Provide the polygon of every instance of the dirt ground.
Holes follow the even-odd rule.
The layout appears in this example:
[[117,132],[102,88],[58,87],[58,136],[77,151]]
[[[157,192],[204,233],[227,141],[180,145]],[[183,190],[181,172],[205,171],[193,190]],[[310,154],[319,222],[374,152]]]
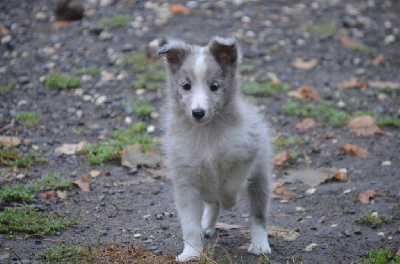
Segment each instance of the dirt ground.
[[[134,180],[152,176],[141,168],[136,172],[117,164],[91,165],[82,155],[61,155],[54,152],[62,143],[98,142],[99,135],[109,139],[114,129],[127,129],[126,116],[156,127],[153,136],[162,136],[160,118],[139,117],[126,109],[123,102],[139,96],[130,84],[135,78],[118,59],[141,53],[153,54],[152,41],[162,36],[174,36],[196,44],[206,44],[212,36],[219,34],[233,34],[242,46],[244,56],[242,64],[255,66],[254,72],[244,74],[244,82],[273,72],[281,82],[289,84],[293,91],[305,84],[313,87],[323,99],[334,103],[335,107],[353,113],[358,110],[374,110],[379,116],[400,116],[399,86],[386,93],[368,83],[374,81],[400,83],[400,4],[397,0],[311,1],[273,0],[173,1],[190,8],[191,14],[174,14],[164,1],[104,0],[84,0],[86,14],[83,19],[60,27],[53,26],[55,1],[44,0],[38,1],[0,1],[0,86],[18,83],[18,89],[0,93],[0,135],[32,139],[32,144],[19,147],[25,152],[33,149],[49,161],[33,165],[23,180],[1,181],[3,186],[37,178],[47,173],[59,172],[62,177],[76,180],[94,170],[102,170],[102,175],[90,179],[90,192],[84,192],[75,187],[67,191],[67,199],[56,204],[35,202],[35,206],[46,212],[52,211],[63,212],[79,221],[78,225],[62,230],[58,236],[34,236],[23,240],[25,234],[16,234],[16,239],[9,239],[7,234],[0,234],[0,263],[7,263],[10,247],[19,255],[10,257],[12,263],[37,263],[40,255],[46,248],[58,246],[62,240],[66,244],[96,245],[99,237],[101,247],[114,240],[120,244],[131,242],[158,254],[177,254],[182,248],[180,226],[173,200],[171,180],[154,176],[155,183],[129,184]],[[348,263],[359,260],[369,250],[381,248],[398,251],[400,243],[400,163],[399,157],[400,137],[399,128],[392,126],[379,127],[387,134],[365,136],[352,132],[347,128],[334,126],[321,117],[316,117],[317,126],[306,131],[297,130],[294,126],[304,118],[286,114],[284,104],[295,100],[283,91],[274,96],[259,98],[258,104],[271,124],[273,135],[309,137],[308,143],[292,146],[291,150],[302,153],[294,163],[273,172],[277,178],[283,171],[326,168],[346,168],[350,175],[346,181],[330,180],[315,186],[315,194],[305,194],[312,187],[300,182],[285,183],[297,196],[293,197],[274,194],[268,225],[297,230],[299,237],[293,241],[286,241],[281,237],[270,237],[272,263]],[[228,252],[234,263],[257,263],[258,258],[238,248],[249,243],[241,231],[248,229],[248,204],[244,195],[236,207],[222,213],[220,222],[245,226],[240,229],[218,230],[218,238],[205,239],[205,243],[215,252],[214,260]],[[95,65],[103,71],[100,75],[82,79],[80,88],[94,100],[85,100],[73,90],[46,89],[41,81],[42,77],[54,72],[69,74]],[[9,126],[16,112],[35,111],[40,115],[40,124],[32,129]],[[125,14],[133,19],[129,26],[98,26],[102,17],[111,17]],[[386,223],[375,227],[360,222],[360,218],[370,212],[378,212],[386,217]],[[326,35],[307,32],[307,25],[319,25],[330,22],[337,25],[336,32]],[[365,159],[347,153],[340,148],[348,142],[369,150],[369,157]],[[162,92],[148,92],[142,96],[150,100],[159,115],[163,115]],[[295,69],[291,65],[295,58],[317,61],[317,65],[309,70]],[[338,89],[337,84],[348,81],[353,75],[368,88]],[[344,36],[374,49],[366,52],[357,52],[342,41]],[[357,195],[364,190],[374,190],[377,195],[367,204],[361,203]],[[18,204],[1,201],[0,210]],[[311,252],[304,250],[312,243],[318,244]],[[374,61],[380,53],[385,57],[380,63]],[[104,95],[107,99],[96,103],[96,99]]]

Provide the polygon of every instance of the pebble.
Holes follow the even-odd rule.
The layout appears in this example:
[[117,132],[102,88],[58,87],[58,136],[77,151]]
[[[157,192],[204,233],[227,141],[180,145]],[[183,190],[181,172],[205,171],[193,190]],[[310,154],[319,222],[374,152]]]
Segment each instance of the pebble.
[[384,39],[384,44],[387,45],[392,43],[396,41],[396,39],[394,35],[387,35]]
[[250,23],[251,22],[251,18],[248,16],[242,16],[241,21],[241,22],[246,23]]
[[19,107],[26,106],[28,104],[27,100],[23,99],[19,101],[18,102],[17,106]]
[[82,97],[83,101],[87,102],[92,100],[92,96],[88,95],[83,95]]
[[35,19],[40,20],[45,20],[47,16],[46,15],[44,12],[39,12],[35,14]]
[[196,1],[188,1],[186,4],[187,7],[191,9],[193,9],[197,7],[198,6],[198,2]]
[[12,38],[11,35],[8,35],[1,38],[1,44],[6,44],[10,42],[11,42]]
[[131,43],[127,43],[123,45],[122,50],[124,52],[129,52],[133,50],[133,44]]
[[138,170],[137,168],[133,168],[131,169],[126,173],[129,175],[133,175],[137,174]]
[[111,40],[113,38],[113,34],[106,31],[102,31],[99,35],[99,40]]
[[147,127],[146,130],[148,133],[151,133],[155,131],[155,126],[153,125],[151,125]]
[[136,95],[140,95],[138,96],[143,95],[146,93],[146,89],[137,89],[136,91]]
[[107,99],[108,98],[104,95],[100,96],[96,99],[95,105],[99,106],[103,104]]
[[132,118],[128,116],[124,118],[126,119],[124,120],[126,124],[131,124],[132,122]]
[[76,116],[79,120],[83,115],[83,111],[81,110],[77,110],[76,112]]
[[158,212],[155,216],[157,220],[159,220],[163,219],[163,214],[159,213]]
[[81,88],[77,88],[76,90],[75,88],[74,95],[79,96],[83,96],[83,89]]
[[20,76],[18,79],[18,83],[21,84],[26,84],[30,82],[30,80],[28,76]]

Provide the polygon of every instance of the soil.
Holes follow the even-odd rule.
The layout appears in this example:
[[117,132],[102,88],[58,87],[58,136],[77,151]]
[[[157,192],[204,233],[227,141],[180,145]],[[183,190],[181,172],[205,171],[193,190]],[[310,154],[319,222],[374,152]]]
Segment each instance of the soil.
[[[18,84],[18,89],[0,93],[0,135],[16,135],[33,141],[31,145],[20,147],[21,151],[28,151],[37,146],[36,152],[48,159],[47,163],[33,165],[22,181],[16,180],[10,183],[2,179],[2,186],[36,178],[48,173],[59,172],[62,177],[76,180],[94,170],[102,170],[102,176],[90,178],[90,192],[84,192],[75,187],[67,190],[67,199],[56,204],[35,202],[35,206],[46,212],[54,211],[63,212],[79,221],[78,225],[62,230],[58,236],[48,237],[35,236],[25,239],[23,234],[16,234],[16,239],[9,239],[7,234],[0,234],[0,262],[7,263],[10,247],[18,254],[10,257],[12,263],[38,262],[40,253],[47,248],[59,245],[59,241],[69,244],[95,245],[100,237],[100,247],[114,241],[120,244],[131,242],[159,254],[176,254],[182,249],[181,230],[173,199],[170,179],[156,177],[156,183],[142,183],[129,186],[120,184],[152,175],[140,168],[136,173],[117,164],[92,165],[79,155],[61,155],[54,152],[62,143],[97,142],[99,136],[110,137],[115,129],[126,129],[125,117],[130,116],[134,122],[143,121],[156,127],[155,136],[162,136],[158,119],[138,117],[125,109],[124,99],[138,97],[130,83],[135,77],[115,59],[115,55],[125,57],[140,53],[152,53],[147,44],[161,36],[175,36],[195,44],[206,44],[212,36],[219,34],[234,34],[243,48],[243,64],[255,66],[256,71],[243,77],[244,81],[273,72],[283,82],[291,85],[293,91],[302,85],[311,85],[323,99],[342,103],[345,111],[373,110],[380,115],[400,116],[399,88],[388,95],[373,87],[340,90],[335,86],[354,76],[361,81],[387,81],[399,83],[400,51],[400,2],[393,0],[380,1],[372,0],[300,1],[283,0],[263,1],[173,1],[189,6],[192,10],[190,15],[173,14],[167,16],[169,8],[161,5],[163,1],[103,1],[91,0],[85,1],[86,14],[83,19],[60,27],[53,26],[55,1],[44,0],[40,1],[0,1],[0,21],[2,40],[0,47],[0,86]],[[400,243],[400,168],[399,155],[400,137],[399,128],[387,126],[381,128],[392,135],[360,136],[344,127],[334,127],[317,116],[318,126],[304,132],[295,129],[295,125],[303,119],[285,114],[284,104],[293,100],[283,92],[273,97],[261,98],[259,103],[271,124],[274,135],[295,136],[309,136],[308,144],[295,146],[291,150],[304,153],[294,164],[274,171],[275,176],[280,176],[285,169],[328,168],[346,168],[350,174],[348,181],[329,181],[316,186],[316,192],[310,196],[304,193],[311,187],[298,182],[284,184],[297,194],[297,198],[274,195],[268,225],[299,230],[300,236],[293,241],[270,237],[272,263],[347,263],[358,260],[369,250],[380,248],[398,250]],[[40,77],[56,72],[70,74],[76,70],[96,66],[112,75],[110,80],[102,80],[101,75],[82,81],[81,87],[85,94],[95,97],[106,95],[108,99],[98,105],[74,94],[74,89],[61,90],[45,88]],[[224,248],[236,263],[257,263],[259,258],[238,248],[248,243],[248,239],[240,234],[239,229],[224,230],[220,229],[217,238],[204,239],[208,246],[216,245],[214,260],[225,254]],[[248,226],[248,204],[244,195],[235,208],[222,213],[220,222]],[[15,112],[37,111],[41,118],[39,126],[31,129],[16,126],[3,129],[10,124]],[[338,33],[325,37],[308,38],[304,34],[304,25],[334,22],[339,26]],[[111,17],[124,14],[131,17],[136,21],[126,27],[100,27],[97,22],[103,17]],[[372,53],[364,54],[355,52],[341,44],[340,38],[343,34],[375,49]],[[384,215],[388,222],[376,227],[361,223],[359,218],[371,211]],[[367,160],[346,153],[339,148],[346,143],[355,144],[371,152]],[[296,58],[318,60],[318,65],[310,70],[292,69],[291,62]],[[150,99],[159,114],[164,113],[160,93],[147,92],[144,96]],[[375,190],[377,196],[367,204],[360,203],[358,196],[361,190]],[[381,53],[386,58],[376,66],[372,61]],[[304,251],[311,242],[319,245],[313,251]],[[0,207],[16,206],[2,201]],[[77,109],[84,113],[81,118],[76,117]],[[109,38],[104,38],[105,32],[109,32]]]

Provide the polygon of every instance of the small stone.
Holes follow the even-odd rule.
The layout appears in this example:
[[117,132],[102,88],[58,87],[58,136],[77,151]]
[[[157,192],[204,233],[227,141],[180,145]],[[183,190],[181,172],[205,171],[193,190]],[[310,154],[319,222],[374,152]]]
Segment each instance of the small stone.
[[78,119],[82,118],[83,114],[83,111],[81,110],[77,110],[76,112],[76,116]]
[[95,105],[99,106],[103,104],[107,99],[108,98],[104,95],[103,95],[99,97],[98,97],[95,103]]
[[122,50],[124,52],[129,52],[133,50],[133,44],[129,43],[127,43],[123,45]]
[[32,148],[33,149],[36,151],[39,150],[39,146],[35,145],[33,145]]
[[148,43],[148,47],[152,49],[157,49],[159,46],[159,39],[156,39],[152,40],[152,41]]
[[15,177],[18,179],[22,179],[25,178],[25,175],[23,174],[19,174]]
[[51,47],[45,47],[44,49],[43,47],[43,52],[48,56],[55,54],[56,51],[55,48]]
[[296,207],[296,211],[299,212],[304,212],[305,210],[305,208],[303,207]]
[[342,193],[347,194],[351,192],[351,189],[348,189],[346,190]]
[[151,133],[155,131],[155,126],[153,125],[151,125],[147,127],[146,130],[148,133]]
[[92,96],[90,95],[83,95],[82,97],[83,101],[88,102],[92,100]]
[[197,7],[198,6],[198,2],[196,1],[188,1],[186,4],[186,5],[189,9],[193,9]]
[[387,160],[382,162],[382,166],[390,166],[391,165],[391,161]]
[[152,119],[156,119],[159,118],[160,114],[156,112],[152,112],[150,115],[150,116]]
[[30,80],[28,76],[20,76],[18,79],[18,83],[24,85],[22,84],[26,84],[30,82]]
[[30,146],[32,144],[33,140],[31,139],[25,139],[24,138],[23,143],[25,146]]
[[311,195],[315,193],[316,192],[316,188],[311,188],[307,190],[306,190],[305,194],[307,195]]
[[101,7],[105,7],[111,4],[114,0],[100,0],[100,5]]
[[129,175],[133,175],[137,174],[138,170],[137,168],[133,168],[129,170],[127,174]]
[[146,89],[138,89],[137,88],[136,93],[138,96],[143,95],[146,93]]
[[1,38],[1,44],[6,44],[10,42],[11,42],[12,38],[11,35],[8,35]]
[[384,40],[384,44],[387,45],[392,43],[396,41],[396,39],[394,35],[387,35]]
[[126,119],[124,120],[126,124],[131,124],[132,122],[132,118],[128,116],[124,118]]
[[232,3],[237,6],[239,6],[243,4],[243,0],[233,0]]
[[155,216],[157,220],[159,220],[163,219],[163,214],[159,213],[158,212]]
[[40,20],[45,20],[47,16],[46,15],[44,12],[39,12],[35,14],[35,19]]
[[360,229],[356,229],[354,232],[355,235],[359,235],[363,233],[362,232]]
[[134,238],[139,238],[143,235],[139,234],[134,234],[134,236],[133,234]]
[[111,40],[113,38],[113,34],[106,31],[102,31],[99,35],[99,40]]
[[23,99],[19,101],[18,100],[17,106],[19,107],[26,106],[28,104],[27,100]]
[[242,16],[241,21],[241,22],[246,23],[250,23],[251,22],[251,18],[248,16]]
[[345,230],[343,233],[346,237],[350,237],[352,234],[349,230]]
[[143,215],[142,217],[145,219],[148,219],[152,216],[150,215]]
[[317,248],[318,246],[318,244],[314,243],[312,243],[308,245],[307,246],[305,249],[305,251],[309,252]]

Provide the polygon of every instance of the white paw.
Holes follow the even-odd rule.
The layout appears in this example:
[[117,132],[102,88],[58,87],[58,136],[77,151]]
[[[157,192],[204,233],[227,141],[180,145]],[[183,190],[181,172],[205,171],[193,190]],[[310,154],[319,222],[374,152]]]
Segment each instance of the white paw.
[[215,228],[204,228],[203,231],[204,236],[209,238],[210,237],[214,236],[214,235],[216,232]]
[[184,252],[182,253],[176,257],[176,261],[179,262],[185,262],[193,260],[199,260],[200,258],[200,253],[196,252],[187,252],[189,253]]
[[251,243],[248,249],[248,252],[255,255],[259,255],[262,254],[267,255],[271,254],[271,250],[269,244],[267,240],[266,240],[259,243],[257,244]]

